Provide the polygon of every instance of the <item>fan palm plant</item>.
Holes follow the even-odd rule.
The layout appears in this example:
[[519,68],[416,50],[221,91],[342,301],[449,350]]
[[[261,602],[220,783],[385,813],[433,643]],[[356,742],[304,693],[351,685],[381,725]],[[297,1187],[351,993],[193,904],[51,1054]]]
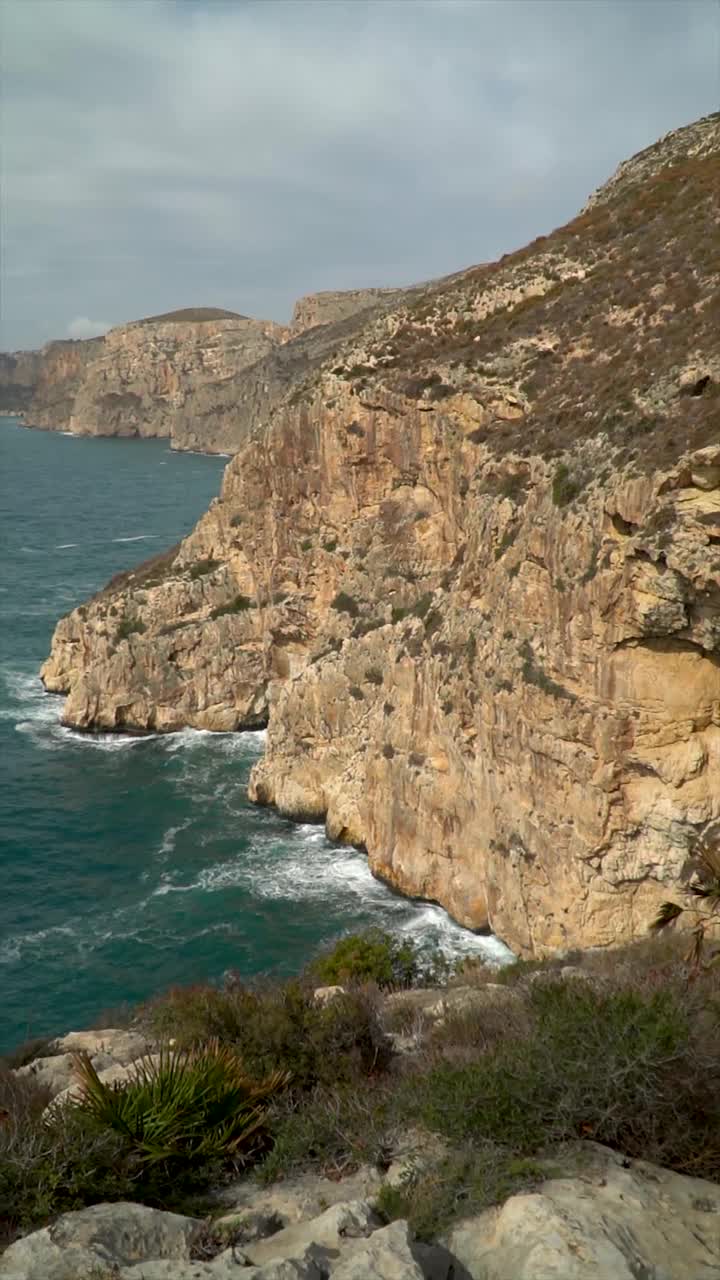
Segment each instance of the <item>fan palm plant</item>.
[[110,1083],[102,1082],[87,1054],[74,1054],[74,1068],[79,1088],[75,1105],[101,1126],[123,1135],[140,1162],[145,1166],[178,1160],[189,1162],[231,1158],[246,1163],[263,1143],[267,1101],[287,1083],[288,1075],[278,1071],[259,1081],[247,1077],[241,1060],[231,1048],[213,1040],[201,1048],[177,1053],[166,1048],[137,1062],[128,1080]]
[[653,932],[660,932],[675,922],[682,916],[690,916],[693,920],[688,960],[694,970],[698,970],[705,964],[713,964],[720,959],[720,948],[714,948],[706,959],[709,933],[720,925],[720,823],[714,823],[696,843],[694,850],[697,866],[697,877],[688,887],[689,894],[696,899],[697,906],[682,906],[675,902],[667,901],[662,903],[650,928]]

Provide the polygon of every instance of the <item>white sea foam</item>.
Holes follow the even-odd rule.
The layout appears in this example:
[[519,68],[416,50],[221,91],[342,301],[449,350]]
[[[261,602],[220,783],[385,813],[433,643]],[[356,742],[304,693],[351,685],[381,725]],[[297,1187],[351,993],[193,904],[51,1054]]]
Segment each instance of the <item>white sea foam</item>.
[[62,936],[77,936],[77,930],[72,925],[62,925],[12,936],[0,944],[0,964],[10,964],[21,960],[26,952],[41,948],[50,939]]
[[149,540],[156,539],[157,535],[149,534],[141,534],[143,535],[121,536],[112,539],[112,543],[129,543],[144,540]]
[[79,544],[74,542],[63,544],[56,544],[55,549],[66,549],[75,548],[79,546]]

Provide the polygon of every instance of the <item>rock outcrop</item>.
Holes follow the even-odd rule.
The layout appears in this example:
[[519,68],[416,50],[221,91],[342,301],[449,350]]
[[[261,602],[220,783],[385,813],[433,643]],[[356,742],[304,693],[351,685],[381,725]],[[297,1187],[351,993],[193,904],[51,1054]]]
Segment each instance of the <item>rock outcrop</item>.
[[[503,1204],[457,1224],[442,1243],[423,1244],[414,1240],[405,1220],[383,1225],[370,1200],[341,1201],[318,1215],[284,1226],[276,1216],[264,1220],[264,1234],[258,1237],[225,1217],[210,1227],[199,1220],[130,1203],[100,1204],[61,1216],[56,1222],[13,1243],[0,1259],[1,1280],[217,1280],[243,1275],[248,1280],[477,1280],[633,1280],[641,1276],[661,1280],[696,1280],[720,1276],[720,1187],[710,1182],[673,1173],[642,1161],[630,1161],[595,1143],[578,1143],[550,1157],[556,1171],[531,1194],[514,1195]],[[255,1186],[255,1195],[260,1202],[267,1193]]]
[[19,351],[11,353],[0,353],[0,415],[22,414],[30,404],[35,386],[38,380],[42,355],[39,351]]
[[720,1187],[710,1182],[680,1175],[641,1161],[630,1161],[595,1143],[580,1143],[559,1157],[565,1173],[542,1184],[535,1193],[513,1196],[503,1204],[455,1227],[447,1240],[449,1250],[471,1280],[607,1280],[638,1280],[638,1276],[661,1280],[695,1280],[720,1276]]
[[[39,372],[26,415],[28,425],[92,435],[151,436],[168,437],[176,447],[187,447],[174,439],[174,423],[181,420],[189,397],[195,411],[211,404],[219,386],[249,366],[260,361],[287,333],[281,326],[210,308],[198,308],[150,318],[114,328],[104,338],[48,344],[40,354]],[[192,448],[205,448],[205,441],[195,438]]]
[[221,494],[181,546],[124,576],[58,624],[43,677],[48,689],[68,694],[64,720],[82,730],[240,729],[268,723],[267,749],[251,780],[250,796],[297,818],[325,819],[331,836],[366,848],[373,871],[406,892],[437,900],[469,927],[490,927],[523,955],[618,942],[642,933],[661,902],[688,882],[694,838],[720,817],[720,500],[718,263],[713,254],[718,198],[718,117],[709,117],[652,149],[652,164],[632,165],[575,221],[513,255],[299,336],[251,369],[242,400],[234,378],[224,384],[221,419],[248,439],[226,470]]
[[365,289],[338,291],[325,291],[307,295],[297,300],[294,306],[291,322],[290,331],[293,336],[317,326],[332,324],[369,309],[379,303],[399,298],[402,290],[389,288],[370,288]]

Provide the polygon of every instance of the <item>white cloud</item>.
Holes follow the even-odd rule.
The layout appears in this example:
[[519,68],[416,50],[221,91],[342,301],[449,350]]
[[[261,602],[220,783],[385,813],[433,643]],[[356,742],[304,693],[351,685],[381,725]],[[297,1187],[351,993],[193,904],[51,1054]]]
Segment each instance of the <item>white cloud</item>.
[[114,315],[118,321],[189,305],[217,305],[283,320],[294,296],[312,289],[409,282],[496,256],[567,220],[620,160],[672,128],[716,108],[720,19],[716,0],[454,0],[10,0],[2,0],[4,97],[2,119],[4,253],[3,344],[36,345],[63,330],[67,315]]
[[83,339],[103,335],[111,328],[111,324],[104,321],[95,321],[85,316],[78,316],[70,322],[67,328],[67,336],[74,339]]

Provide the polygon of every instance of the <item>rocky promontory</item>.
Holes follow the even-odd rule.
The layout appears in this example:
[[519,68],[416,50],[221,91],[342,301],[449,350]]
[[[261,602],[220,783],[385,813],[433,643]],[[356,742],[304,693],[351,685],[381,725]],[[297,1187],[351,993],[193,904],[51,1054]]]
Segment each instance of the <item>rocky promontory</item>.
[[68,694],[64,720],[83,731],[172,731],[185,725],[226,730],[268,724],[267,751],[251,779],[251,797],[295,817],[325,820],[331,836],[366,848],[372,869],[401,890],[438,901],[469,927],[490,927],[523,955],[569,946],[609,945],[642,933],[660,903],[687,883],[693,842],[720,813],[720,480],[717,225],[720,119],[716,114],[668,136],[622,170],[574,221],[514,254],[375,306],[277,347],[240,382],[231,375],[205,416],[219,423],[214,445],[245,439],[226,471],[221,494],[181,546],[119,578],[58,624],[43,677],[48,689]]

